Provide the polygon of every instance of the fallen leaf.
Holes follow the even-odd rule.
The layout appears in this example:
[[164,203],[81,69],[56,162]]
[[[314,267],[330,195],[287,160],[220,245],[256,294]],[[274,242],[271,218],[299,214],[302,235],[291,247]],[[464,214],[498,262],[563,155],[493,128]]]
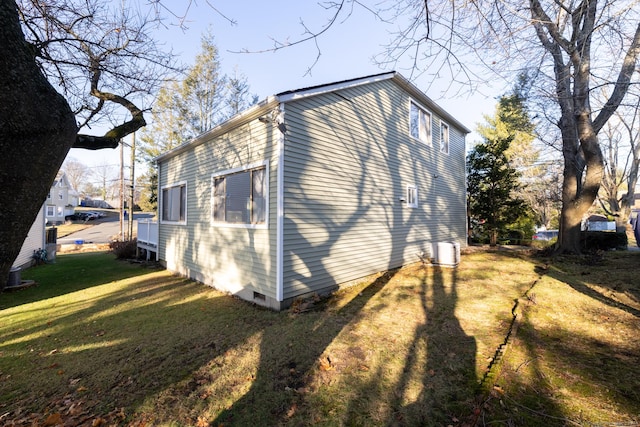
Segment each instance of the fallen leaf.
[[293,404],[289,409],[287,412],[287,417],[290,418],[294,416],[297,410],[297,406],[296,403],[293,403]]
[[53,413],[55,414],[50,414],[46,419],[43,424],[45,427],[58,425],[63,424],[62,418],[60,414],[61,413]]
[[94,419],[92,423],[92,427],[98,427],[106,423],[106,422],[103,418],[97,417],[99,418]]
[[319,367],[321,371],[329,371],[334,369],[334,368],[329,357],[328,356],[325,358],[321,358],[319,361]]

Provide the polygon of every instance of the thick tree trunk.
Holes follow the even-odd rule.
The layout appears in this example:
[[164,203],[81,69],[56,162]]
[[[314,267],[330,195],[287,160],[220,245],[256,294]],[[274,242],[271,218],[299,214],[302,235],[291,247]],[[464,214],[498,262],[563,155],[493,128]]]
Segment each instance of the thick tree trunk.
[[44,202],[57,172],[69,150],[76,140],[77,130],[74,116],[64,98],[58,94],[41,73],[30,51],[20,27],[16,4],[12,1],[1,1],[0,6],[0,81],[0,92],[2,96],[0,107],[0,208],[0,287],[4,287],[12,264],[17,256],[30,227]]

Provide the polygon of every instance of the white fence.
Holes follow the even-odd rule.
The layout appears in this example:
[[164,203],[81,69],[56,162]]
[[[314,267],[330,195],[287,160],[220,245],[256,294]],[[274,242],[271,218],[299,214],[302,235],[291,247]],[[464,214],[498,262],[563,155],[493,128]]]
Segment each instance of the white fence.
[[137,221],[137,247],[146,251],[147,255],[147,259],[149,259],[151,251],[155,253],[157,261],[158,230],[158,225],[157,221],[143,219]]

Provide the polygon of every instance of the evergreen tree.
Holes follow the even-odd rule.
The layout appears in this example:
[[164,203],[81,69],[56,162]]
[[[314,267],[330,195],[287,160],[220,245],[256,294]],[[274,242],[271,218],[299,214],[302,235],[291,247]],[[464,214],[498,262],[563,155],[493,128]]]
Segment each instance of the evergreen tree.
[[495,246],[500,232],[517,223],[526,224],[531,215],[529,206],[519,194],[523,187],[520,181],[521,173],[509,160],[523,151],[514,150],[514,147],[530,144],[533,138],[528,136],[533,129],[520,94],[514,94],[501,97],[495,117],[487,119],[487,124],[478,127],[478,131],[483,137],[483,142],[476,145],[467,157],[469,215],[480,228],[488,233],[491,246]]
[[237,67],[235,67],[233,75],[227,78],[227,95],[226,104],[228,117],[230,117],[257,103],[258,99],[257,95],[250,94],[250,88],[246,76],[238,71]]
[[201,39],[201,52],[196,56],[194,65],[188,69],[182,81],[166,81],[158,92],[152,115],[153,123],[142,130],[140,152],[149,163],[148,180],[143,188],[141,201],[146,207],[155,209],[157,205],[156,189],[148,187],[158,182],[151,162],[155,157],[174,148],[211,129],[225,120],[257,102],[256,97],[250,94],[246,77],[236,70],[231,78],[222,73],[218,51],[211,33],[207,32]]

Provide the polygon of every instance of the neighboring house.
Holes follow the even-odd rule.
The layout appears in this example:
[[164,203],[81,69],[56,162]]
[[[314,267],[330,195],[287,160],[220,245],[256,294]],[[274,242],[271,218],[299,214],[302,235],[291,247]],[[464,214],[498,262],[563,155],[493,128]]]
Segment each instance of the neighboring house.
[[43,206],[38,213],[32,225],[17,257],[12,266],[12,268],[25,268],[31,266],[35,261],[33,257],[34,251],[46,248],[45,214],[45,206]]
[[263,305],[278,309],[286,308],[296,297],[332,291],[340,284],[428,257],[437,257],[438,242],[458,242],[441,246],[454,248],[466,242],[465,137],[469,130],[400,75],[392,72],[283,93],[273,96],[187,143],[158,157],[159,195],[158,258],[170,270]]
[[59,224],[64,222],[65,217],[74,213],[75,207],[79,205],[79,194],[70,184],[65,172],[59,172],[51,187],[45,203],[45,213],[48,223],[53,224]]

